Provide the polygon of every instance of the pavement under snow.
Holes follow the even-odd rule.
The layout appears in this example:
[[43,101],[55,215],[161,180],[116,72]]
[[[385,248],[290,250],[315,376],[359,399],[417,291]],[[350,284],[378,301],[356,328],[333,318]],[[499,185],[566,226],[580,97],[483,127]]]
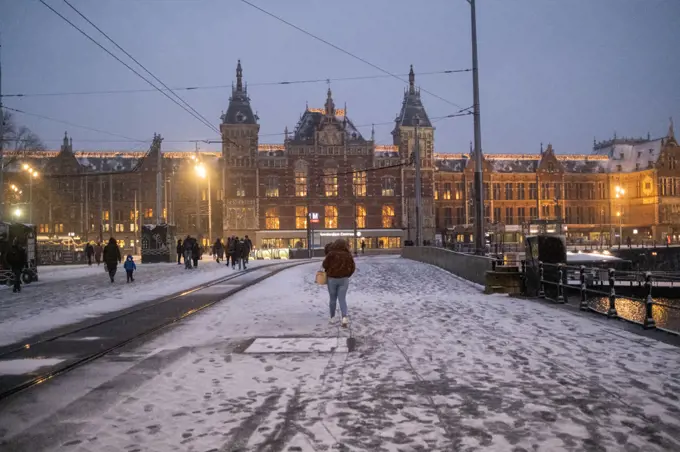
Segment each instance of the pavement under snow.
[[[318,263],[291,268],[222,302],[142,346],[103,359],[17,397],[0,408],[0,446],[15,451],[310,451],[333,450],[360,451],[608,451],[647,451],[680,450],[680,356],[679,349],[623,330],[606,320],[563,311],[528,300],[481,294],[478,288],[436,268],[400,258],[360,258],[348,297],[357,349],[349,354],[343,348],[346,332],[328,325],[325,288],[313,284]],[[254,339],[260,348],[247,354]],[[334,337],[338,347],[328,352]]]
[[[9,286],[0,286],[0,346],[14,343],[43,332],[66,325],[74,324],[85,319],[120,310],[197,286],[236,273],[232,269],[215,262],[208,256],[204,256],[197,269],[185,270],[183,266],[175,263],[157,264],[141,264],[138,260],[134,283],[127,283],[124,269],[119,264],[115,283],[111,284],[104,265],[43,266],[39,268],[39,281],[23,286],[21,293],[13,293]],[[249,267],[253,268],[273,261],[251,261]]]

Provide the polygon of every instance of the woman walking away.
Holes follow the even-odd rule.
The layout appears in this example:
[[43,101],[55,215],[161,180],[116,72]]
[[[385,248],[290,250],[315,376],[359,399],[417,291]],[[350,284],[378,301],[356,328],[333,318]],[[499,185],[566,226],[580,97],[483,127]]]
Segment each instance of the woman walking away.
[[114,283],[114,277],[116,273],[118,263],[122,261],[120,250],[114,238],[112,236],[103,251],[103,259],[107,270],[109,274],[111,283]]
[[198,263],[198,261],[201,256],[201,249],[199,244],[197,240],[193,238],[193,241],[191,251],[191,255],[193,262],[193,267],[197,269]]
[[346,296],[349,285],[349,279],[353,274],[355,270],[355,264],[347,242],[342,239],[338,239],[328,247],[328,253],[325,258],[322,265],[327,275],[327,285],[330,299],[329,303],[330,311],[330,323],[333,324],[335,320],[336,304],[339,300],[342,319],[341,325],[346,328],[349,322]]

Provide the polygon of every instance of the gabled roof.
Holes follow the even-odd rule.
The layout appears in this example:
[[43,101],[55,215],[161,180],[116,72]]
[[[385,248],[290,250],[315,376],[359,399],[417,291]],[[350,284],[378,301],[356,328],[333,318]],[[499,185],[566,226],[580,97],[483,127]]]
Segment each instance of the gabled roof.
[[306,108],[295,128],[291,141],[305,142],[314,139],[315,132],[323,129],[327,127],[333,127],[340,131],[344,131],[346,141],[366,141],[358,129],[346,115],[346,109],[342,110],[336,110],[331,96],[331,90],[329,89],[327,94],[326,107],[323,111]]

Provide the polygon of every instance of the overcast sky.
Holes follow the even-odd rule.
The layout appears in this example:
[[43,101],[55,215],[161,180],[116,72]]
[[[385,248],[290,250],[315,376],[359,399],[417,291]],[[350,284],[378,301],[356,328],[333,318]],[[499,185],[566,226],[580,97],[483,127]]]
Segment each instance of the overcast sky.
[[[561,153],[590,153],[594,137],[665,135],[671,115],[680,125],[680,0],[477,0],[483,148],[486,153],[537,153],[541,142],[550,143]],[[261,85],[269,82],[385,75],[379,71],[272,18],[238,0],[68,0],[170,87],[229,85],[235,80],[236,59],[241,59],[254,110],[260,114],[261,134],[281,134],[286,125],[292,130],[308,102],[310,107],[324,107],[326,82],[285,85]],[[337,3],[314,0],[250,0],[257,5],[390,72],[405,76],[412,63],[417,74],[471,68],[470,13],[467,0],[345,0]],[[2,89],[5,94],[53,93],[150,88],[144,82],[36,0],[0,0],[0,31],[2,35]],[[6,106],[138,139],[150,139],[156,131],[166,139],[164,150],[193,149],[193,145],[172,140],[216,139],[215,133],[158,92],[4,98]],[[356,125],[391,122],[399,111],[405,83],[390,77],[330,82],[337,108],[347,104],[348,115]],[[448,101],[423,93],[423,101],[431,118],[443,116],[472,105],[471,72],[455,74],[416,75],[416,84]],[[130,142],[104,142],[118,138],[17,113],[17,119],[37,132],[50,148],[56,148],[67,129],[77,149],[143,149],[148,145]],[[436,152],[466,152],[473,135],[473,117],[437,120],[435,140]],[[177,92],[214,125],[227,106],[231,87]],[[109,48],[113,47],[61,0],[44,0]],[[377,125],[376,141],[391,145],[390,125]],[[281,143],[282,135],[261,136],[260,143]],[[370,126],[359,129],[369,138]]]

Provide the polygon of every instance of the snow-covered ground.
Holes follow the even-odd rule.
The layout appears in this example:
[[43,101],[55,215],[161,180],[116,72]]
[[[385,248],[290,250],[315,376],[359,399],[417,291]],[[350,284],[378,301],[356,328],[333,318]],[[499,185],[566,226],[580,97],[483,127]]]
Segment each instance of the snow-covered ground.
[[[310,451],[333,450],[360,451],[584,451],[647,451],[680,450],[680,350],[625,331],[602,320],[503,295],[482,295],[478,288],[434,267],[398,258],[359,258],[348,296],[357,350],[351,353],[243,353],[254,338],[285,337],[285,347],[311,346],[314,338],[322,350],[334,336],[342,347],[345,331],[328,325],[325,288],[313,284],[317,263],[289,269],[221,303],[128,354],[127,359],[140,358],[134,367],[116,377],[109,375],[106,387],[83,395],[41,421],[17,406],[6,408],[0,430],[12,435],[9,424],[26,431],[4,445],[12,450],[115,451]],[[55,392],[65,393],[65,386],[92,388],[124,358],[96,362],[88,369],[55,380]],[[25,397],[46,413],[51,409],[48,383],[39,394]]]
[[[22,286],[22,293],[13,293],[8,286],[0,286],[0,345],[10,344],[54,328],[75,323],[88,318],[115,311],[191,288],[235,273],[231,268],[216,263],[208,256],[204,256],[197,269],[186,271],[183,265],[171,264],[137,264],[134,283],[127,284],[124,269],[119,265],[115,283],[111,284],[103,265],[44,266],[39,269],[39,281]],[[251,261],[249,267],[254,267],[275,261]]]

